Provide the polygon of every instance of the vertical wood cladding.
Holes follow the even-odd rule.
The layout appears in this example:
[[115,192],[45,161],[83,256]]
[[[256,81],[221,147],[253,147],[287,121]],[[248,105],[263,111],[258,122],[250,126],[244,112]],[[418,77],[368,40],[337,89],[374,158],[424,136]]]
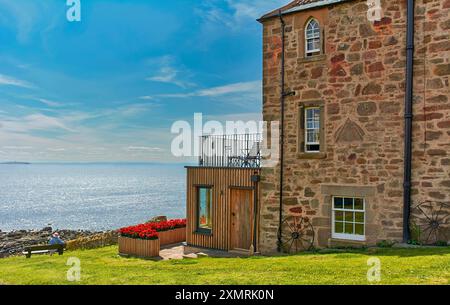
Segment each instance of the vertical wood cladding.
[[[230,210],[231,188],[253,188],[254,184],[251,180],[251,176],[260,174],[260,169],[236,168],[215,168],[187,167],[187,243],[192,246],[224,250],[230,250]],[[212,186],[213,197],[212,208],[212,229],[211,234],[197,233],[197,190],[198,186],[206,186],[204,185]]]

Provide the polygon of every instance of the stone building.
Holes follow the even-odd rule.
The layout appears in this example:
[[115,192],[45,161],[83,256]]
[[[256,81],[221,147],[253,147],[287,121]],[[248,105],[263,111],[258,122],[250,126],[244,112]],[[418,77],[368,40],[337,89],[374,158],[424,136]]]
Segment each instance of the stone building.
[[[285,97],[283,189],[282,218],[300,214],[311,223],[315,232],[315,245],[321,247],[341,245],[373,245],[382,240],[402,242],[404,226],[404,155],[407,0],[364,1],[360,0],[296,0],[265,15],[259,20],[263,26],[263,116],[265,121],[280,121],[281,88],[282,28],[280,14],[285,24],[285,91],[294,91],[295,95]],[[450,208],[444,204],[450,202],[450,113],[449,88],[450,66],[450,0],[415,0],[415,39],[413,89],[411,230],[414,236],[434,235],[434,241],[449,241],[448,226]],[[262,168],[260,189],[259,224],[259,252],[270,253],[277,251],[280,204],[280,165],[273,168]],[[427,221],[427,215],[439,224],[439,231],[422,227],[420,232],[416,227],[419,222]],[[381,2],[379,12],[369,11],[368,2],[374,3]],[[423,213],[415,212],[414,207],[421,203],[430,203],[423,206]],[[379,18],[372,22],[371,14]]]

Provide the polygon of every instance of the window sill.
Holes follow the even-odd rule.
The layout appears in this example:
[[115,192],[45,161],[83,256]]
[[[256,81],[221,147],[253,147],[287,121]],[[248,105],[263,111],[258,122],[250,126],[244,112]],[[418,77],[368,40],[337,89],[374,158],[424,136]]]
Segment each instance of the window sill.
[[313,62],[326,60],[326,55],[324,54],[319,54],[321,55],[316,55],[314,56],[301,58],[297,60],[297,63],[302,64],[300,63],[304,63]]
[[203,235],[212,236],[212,230],[202,229],[198,229],[192,233],[199,235]]
[[366,238],[365,236],[361,236],[355,235],[356,236],[343,234],[342,235],[338,234],[333,234],[331,239],[332,241],[341,242],[360,243],[364,243],[366,242]]
[[363,241],[345,239],[337,238],[333,237],[328,240],[328,246],[332,248],[343,247],[353,247],[357,248],[362,247],[366,247],[368,244],[366,240],[361,240]]
[[325,153],[320,153],[322,152],[316,153],[312,153],[302,152],[297,154],[298,159],[325,159],[327,158],[327,154]]

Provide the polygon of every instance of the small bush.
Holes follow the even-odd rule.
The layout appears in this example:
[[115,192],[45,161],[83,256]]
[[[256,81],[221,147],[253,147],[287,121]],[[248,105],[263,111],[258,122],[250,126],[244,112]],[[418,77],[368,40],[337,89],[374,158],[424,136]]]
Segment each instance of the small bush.
[[437,241],[436,244],[436,246],[443,247],[447,247],[448,245],[449,244],[445,241]]
[[383,241],[378,242],[377,245],[378,247],[383,248],[392,248],[395,243],[394,241],[383,240]]

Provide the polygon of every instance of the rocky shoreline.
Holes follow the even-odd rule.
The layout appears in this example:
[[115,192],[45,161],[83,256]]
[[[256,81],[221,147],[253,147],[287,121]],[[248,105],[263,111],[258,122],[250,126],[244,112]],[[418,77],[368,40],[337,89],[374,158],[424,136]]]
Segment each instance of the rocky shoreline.
[[[47,244],[54,230],[50,227],[46,227],[40,230],[18,230],[7,232],[0,231],[0,258],[2,258],[14,255],[21,254],[24,249],[23,247],[43,244]],[[105,232],[99,232],[84,230],[57,230],[63,240],[66,242],[81,238],[85,238],[104,233]]]
[[[18,230],[7,232],[0,231],[0,259],[10,256],[22,254],[25,247],[30,246],[48,244],[52,234],[57,231],[66,244],[66,248],[71,250],[78,249],[86,249],[110,245],[117,244],[118,230],[104,231],[74,230],[56,230],[49,226],[39,230]],[[167,216],[157,216],[150,219],[149,222],[158,222],[167,220]]]

